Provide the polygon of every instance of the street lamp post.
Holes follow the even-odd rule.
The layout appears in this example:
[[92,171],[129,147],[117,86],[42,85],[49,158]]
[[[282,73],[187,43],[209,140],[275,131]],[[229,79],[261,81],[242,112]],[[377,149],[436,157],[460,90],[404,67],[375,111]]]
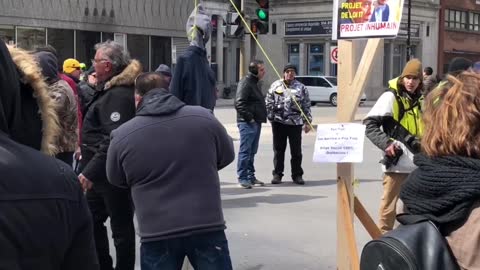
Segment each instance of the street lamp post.
[[407,42],[406,59],[407,63],[410,59],[411,55],[411,1],[413,0],[408,0],[408,6],[407,25]]

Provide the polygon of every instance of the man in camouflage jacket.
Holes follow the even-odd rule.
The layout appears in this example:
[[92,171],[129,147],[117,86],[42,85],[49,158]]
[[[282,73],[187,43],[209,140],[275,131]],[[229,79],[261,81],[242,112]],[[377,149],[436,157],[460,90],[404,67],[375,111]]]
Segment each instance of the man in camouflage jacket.
[[272,184],[280,184],[283,176],[285,152],[288,138],[290,144],[291,156],[292,180],[297,184],[304,185],[303,174],[303,170],[301,166],[302,158],[301,140],[302,126],[306,133],[310,131],[310,124],[312,120],[309,95],[307,88],[301,83],[295,79],[296,71],[296,67],[291,64],[287,64],[284,68],[284,79],[276,81],[272,84],[267,94],[266,98],[267,116],[272,126],[274,154],[274,167]]

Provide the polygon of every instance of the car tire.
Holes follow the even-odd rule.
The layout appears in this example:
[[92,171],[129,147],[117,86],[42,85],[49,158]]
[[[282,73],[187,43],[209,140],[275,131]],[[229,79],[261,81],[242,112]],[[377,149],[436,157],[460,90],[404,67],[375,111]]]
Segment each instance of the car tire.
[[338,94],[335,93],[331,94],[330,99],[329,98],[331,105],[336,107],[337,105],[337,95]]
[[311,102],[311,106],[315,106],[317,103],[318,102]]

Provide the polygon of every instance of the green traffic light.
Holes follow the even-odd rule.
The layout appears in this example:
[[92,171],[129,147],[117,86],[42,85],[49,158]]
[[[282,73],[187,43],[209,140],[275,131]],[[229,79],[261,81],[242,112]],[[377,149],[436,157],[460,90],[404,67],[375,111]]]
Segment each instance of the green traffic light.
[[263,9],[258,9],[256,10],[257,16],[260,20],[266,20],[268,16],[268,13]]

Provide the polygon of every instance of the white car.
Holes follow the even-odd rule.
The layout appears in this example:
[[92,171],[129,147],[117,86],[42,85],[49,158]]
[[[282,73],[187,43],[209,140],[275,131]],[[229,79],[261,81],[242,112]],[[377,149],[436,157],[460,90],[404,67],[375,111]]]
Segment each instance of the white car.
[[[337,77],[330,76],[306,75],[304,76],[297,76],[294,78],[302,83],[307,87],[312,105],[315,105],[316,103],[327,102],[334,106],[337,106]],[[366,94],[362,94],[360,104],[366,101]]]

